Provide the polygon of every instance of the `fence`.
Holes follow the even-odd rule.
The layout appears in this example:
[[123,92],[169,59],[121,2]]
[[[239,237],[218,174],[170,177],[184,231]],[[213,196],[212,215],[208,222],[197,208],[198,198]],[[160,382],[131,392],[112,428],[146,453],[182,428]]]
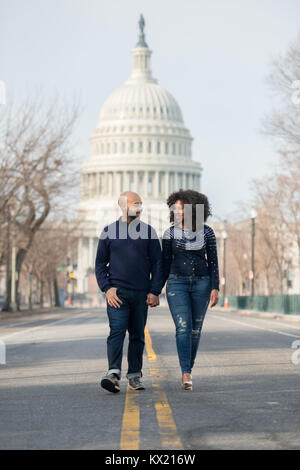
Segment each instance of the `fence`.
[[[272,295],[268,296],[258,295],[253,297],[253,310],[265,312],[271,312],[289,314],[300,315],[300,295]],[[234,308],[241,310],[246,309],[251,309],[252,296],[227,296],[228,300],[228,306]],[[224,297],[220,295],[218,305],[220,306],[224,306]]]

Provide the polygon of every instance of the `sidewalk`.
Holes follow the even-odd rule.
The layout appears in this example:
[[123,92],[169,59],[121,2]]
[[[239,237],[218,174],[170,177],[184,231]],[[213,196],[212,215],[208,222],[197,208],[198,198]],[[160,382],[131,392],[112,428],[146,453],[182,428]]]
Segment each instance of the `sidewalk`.
[[274,319],[283,321],[294,322],[300,322],[300,315],[284,314],[276,312],[263,312],[255,310],[239,310],[231,307],[225,308],[217,305],[213,308],[208,310],[212,310],[215,308],[223,312],[226,312],[235,313],[239,315],[250,316],[260,318]]

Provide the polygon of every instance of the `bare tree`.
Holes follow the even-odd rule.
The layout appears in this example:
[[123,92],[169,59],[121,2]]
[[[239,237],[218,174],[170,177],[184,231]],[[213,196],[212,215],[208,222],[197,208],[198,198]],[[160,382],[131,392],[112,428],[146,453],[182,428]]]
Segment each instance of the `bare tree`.
[[[79,108],[78,103],[69,107],[56,100],[46,108],[38,97],[34,102],[27,102],[16,108],[12,105],[8,105],[2,108],[0,131],[0,140],[3,144],[0,149],[0,183],[1,187],[0,202],[0,217],[1,229],[6,228],[7,233],[14,232],[16,248],[16,270],[18,274],[16,284],[17,293],[22,265],[26,255],[32,244],[35,235],[46,219],[53,208],[67,210],[69,204],[68,191],[77,186],[79,177],[73,167],[73,138],[74,128],[79,116]],[[2,236],[0,242],[0,261],[9,256],[6,237]],[[10,307],[10,282],[7,284],[7,300],[5,310]],[[18,296],[17,296],[17,306],[19,310]]]

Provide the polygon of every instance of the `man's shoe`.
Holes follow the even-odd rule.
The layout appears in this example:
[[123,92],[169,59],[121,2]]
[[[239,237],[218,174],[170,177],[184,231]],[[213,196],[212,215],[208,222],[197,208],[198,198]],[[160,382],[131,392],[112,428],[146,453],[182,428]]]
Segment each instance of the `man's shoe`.
[[113,393],[116,393],[120,391],[119,380],[117,375],[113,373],[102,378],[101,383],[101,387]]
[[142,382],[140,378],[141,377],[134,377],[129,379],[129,388],[133,390],[144,390],[145,388],[145,387]]

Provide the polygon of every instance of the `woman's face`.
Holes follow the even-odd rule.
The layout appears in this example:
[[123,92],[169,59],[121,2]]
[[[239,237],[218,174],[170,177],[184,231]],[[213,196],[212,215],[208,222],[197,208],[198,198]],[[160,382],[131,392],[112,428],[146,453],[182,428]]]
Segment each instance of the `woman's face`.
[[175,224],[179,224],[183,222],[184,218],[184,205],[181,200],[177,200],[174,205],[174,220]]

